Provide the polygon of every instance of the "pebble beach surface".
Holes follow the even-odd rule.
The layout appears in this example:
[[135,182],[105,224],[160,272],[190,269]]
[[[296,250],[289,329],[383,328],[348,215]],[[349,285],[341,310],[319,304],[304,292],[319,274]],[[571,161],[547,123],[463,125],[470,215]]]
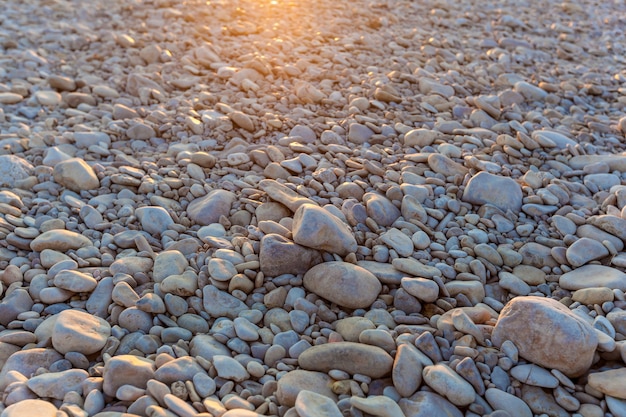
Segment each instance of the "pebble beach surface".
[[3,0],[0,23],[0,417],[432,417],[625,417],[626,411],[626,4],[622,1],[485,2],[477,0],[93,0]]

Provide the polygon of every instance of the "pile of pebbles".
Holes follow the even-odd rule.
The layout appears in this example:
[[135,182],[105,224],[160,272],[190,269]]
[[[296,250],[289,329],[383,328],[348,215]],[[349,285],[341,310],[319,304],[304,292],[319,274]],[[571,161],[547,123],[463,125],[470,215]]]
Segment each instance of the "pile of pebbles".
[[4,0],[0,23],[0,417],[252,417],[256,416],[505,417],[626,417],[626,111],[626,6],[623,1],[501,2],[496,6],[477,0],[214,0],[18,0]]

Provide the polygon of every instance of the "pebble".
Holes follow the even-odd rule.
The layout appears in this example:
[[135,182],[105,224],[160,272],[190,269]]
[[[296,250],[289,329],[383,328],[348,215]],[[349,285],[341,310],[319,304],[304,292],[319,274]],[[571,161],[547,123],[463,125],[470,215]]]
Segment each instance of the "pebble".
[[347,225],[328,211],[315,205],[302,205],[295,213],[293,219],[293,226],[292,230],[294,242],[303,246],[332,253],[336,253],[342,257],[357,250],[357,244],[355,239]]
[[369,307],[377,298],[382,288],[380,281],[372,273],[361,267],[348,263],[335,261],[322,263],[313,267],[304,274],[303,282],[306,289],[330,301],[345,307],[353,309]]
[[488,403],[492,406],[494,410],[503,410],[507,412],[512,416],[529,417],[533,416],[531,409],[519,398],[504,391],[494,388],[488,388],[485,393],[485,397]]
[[473,387],[465,380],[445,364],[438,364],[424,367],[422,373],[424,382],[436,392],[447,399],[452,403],[459,406],[466,406],[474,402],[476,395]]
[[518,212],[522,205],[522,191],[520,185],[514,180],[510,178],[495,175],[485,172],[481,172],[471,178],[467,185],[463,194],[463,200],[473,204],[479,205],[490,204],[504,211],[510,210],[514,212]]
[[609,396],[624,400],[626,399],[626,393],[624,385],[626,381],[624,377],[626,374],[626,368],[618,368],[600,372],[590,373],[588,379],[588,383],[590,387],[608,396]]
[[38,399],[25,399],[21,401],[10,405],[3,410],[0,416],[5,417],[57,417],[58,409],[50,402]]
[[303,274],[316,265],[322,262],[322,258],[320,254],[317,250],[296,244],[290,240],[278,234],[266,234],[261,240],[259,257],[260,269],[266,276],[273,277],[279,276],[285,274]]
[[187,213],[190,219],[200,225],[208,225],[218,222],[221,216],[228,216],[232,205],[236,198],[235,194],[226,190],[213,190],[205,196],[192,201],[187,208]]
[[[307,370],[322,372],[327,372],[333,369],[339,369],[352,374],[363,374],[373,378],[379,378],[385,376],[391,372],[393,362],[393,358],[381,348],[374,346],[351,342],[338,342],[314,346],[306,350],[299,356],[298,361],[300,367]],[[346,357],[352,358],[349,362],[344,361]]]
[[52,344],[59,353],[65,354],[69,352],[78,352],[86,355],[90,355],[101,350],[105,345],[111,333],[111,327],[109,323],[103,319],[86,313],[75,310],[66,310],[61,312],[57,315],[52,333]]
[[295,408],[299,416],[304,417],[340,417],[343,415],[334,401],[323,395],[318,394],[312,391],[302,390],[297,395],[295,403]]
[[84,190],[92,190],[99,187],[100,183],[92,167],[89,166],[84,160],[77,158],[66,159],[55,164],[53,171],[53,178],[58,184],[71,190],[77,192]]
[[597,288],[604,287],[614,289],[626,290],[625,274],[621,271],[617,269],[602,265],[585,265],[564,274],[559,277],[559,285],[563,288],[569,290],[578,290],[588,288]]
[[[26,160],[15,155],[0,155],[0,176],[1,180],[0,185],[13,188],[19,181],[24,180],[30,176],[34,169],[34,167]],[[8,94],[6,93],[0,93],[1,94]]]

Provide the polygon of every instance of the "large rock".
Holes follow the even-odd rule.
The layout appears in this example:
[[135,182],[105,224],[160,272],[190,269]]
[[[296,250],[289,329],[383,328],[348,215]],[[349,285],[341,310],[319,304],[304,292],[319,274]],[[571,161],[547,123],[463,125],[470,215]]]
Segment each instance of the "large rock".
[[589,324],[583,321],[562,304],[552,299],[537,297],[518,297],[510,301],[502,310],[492,334],[492,342],[499,347],[507,340],[512,341],[518,349],[520,356],[530,362],[549,368],[556,369],[571,377],[579,376],[586,372],[592,364],[598,341],[595,331]]
[[370,272],[363,268],[350,263],[342,262],[327,262],[315,266],[308,271],[304,276],[303,282],[305,287],[310,291],[330,301],[347,308],[354,309],[369,307],[376,299],[382,288],[380,281]]
[[465,188],[462,198],[465,201],[477,205],[490,204],[499,208],[504,211],[511,210],[515,212],[519,211],[522,205],[522,191],[520,185],[514,180],[508,177],[503,177],[487,173],[483,171],[472,177]]
[[78,352],[86,355],[90,355],[101,350],[104,346],[111,333],[111,325],[105,320],[77,310],[70,310],[59,312],[52,334],[52,343],[55,349],[60,353],[65,354],[69,352]]
[[236,199],[236,195],[229,191],[219,189],[210,192],[205,196],[194,200],[187,206],[187,214],[190,219],[196,223],[202,225],[207,225],[218,222],[220,216],[228,216],[232,205]]
[[56,164],[53,170],[53,177],[56,182],[72,191],[79,192],[83,190],[92,190],[99,187],[100,183],[93,169],[83,160],[79,158],[73,158],[59,162]]
[[292,274],[296,275],[305,273],[313,266],[322,262],[322,258],[319,251],[299,245],[280,235],[276,234],[267,234],[261,240],[259,258],[261,271],[268,277],[275,277],[284,274]]
[[343,256],[356,251],[357,247],[356,241],[348,226],[335,216],[328,211],[318,206],[308,204],[302,206],[295,212],[292,229],[293,239],[297,244],[311,248],[337,254]]
[[385,351],[381,347],[351,342],[337,342],[313,346],[302,352],[298,358],[298,362],[300,367],[306,370],[325,372],[335,369],[342,370],[351,374],[363,374],[375,378],[380,378],[390,374],[393,364],[393,358]]

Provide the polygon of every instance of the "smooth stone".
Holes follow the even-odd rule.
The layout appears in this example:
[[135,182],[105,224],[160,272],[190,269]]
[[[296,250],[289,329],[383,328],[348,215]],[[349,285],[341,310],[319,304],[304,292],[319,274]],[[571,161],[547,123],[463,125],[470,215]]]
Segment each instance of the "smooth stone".
[[611,171],[615,171],[626,172],[626,156],[619,154],[608,154],[604,155],[584,155],[574,156],[567,162],[572,169],[579,170],[584,169],[586,166],[597,163],[606,163]]
[[516,181],[511,178],[498,176],[482,171],[470,179],[463,193],[462,199],[467,202],[478,205],[490,204],[499,208],[505,212],[509,210],[517,212],[521,209],[523,197],[521,187]]
[[189,264],[186,258],[181,252],[174,250],[167,250],[158,253],[154,261],[153,270],[153,278],[154,282],[159,283],[169,276],[174,275],[179,275],[183,273]]
[[583,180],[585,185],[589,183],[595,185],[598,189],[603,190],[610,190],[614,186],[621,184],[621,179],[617,175],[604,173],[600,173],[598,174],[590,174],[585,176]]
[[414,247],[410,237],[405,234],[396,228],[390,228],[384,233],[379,237],[381,241],[396,251],[400,256],[407,257],[411,256],[413,252]]
[[204,334],[198,334],[192,338],[189,344],[190,348],[190,354],[195,357],[198,356],[210,361],[216,355],[229,355],[231,352],[229,348],[210,335]]
[[576,235],[579,237],[585,237],[593,239],[599,242],[606,240],[610,242],[614,246],[617,251],[622,251],[624,248],[624,242],[619,238],[596,227],[590,224],[585,224],[580,226],[576,230]]
[[588,218],[587,222],[623,240],[626,240],[626,220],[612,215],[599,215],[597,216],[593,216]]
[[69,352],[79,352],[86,355],[90,355],[101,350],[105,345],[107,340],[111,333],[111,325],[105,320],[77,310],[64,310],[58,314],[52,335],[52,344],[59,353],[65,354]]
[[54,276],[54,285],[60,288],[77,293],[90,292],[96,288],[98,281],[91,276],[77,271],[67,270],[62,270]]
[[187,214],[190,219],[196,223],[202,225],[207,225],[218,222],[221,216],[229,216],[230,210],[233,203],[236,199],[236,195],[229,191],[219,189],[209,192],[206,196],[195,199],[187,206]]
[[259,182],[259,187],[274,201],[282,204],[293,212],[295,213],[299,207],[305,204],[318,204],[312,200],[298,194],[284,185],[274,180],[266,179]]
[[21,95],[16,93],[6,92],[0,92],[0,103],[3,104],[16,104],[22,101],[25,98]]
[[0,415],[0,417],[57,417],[58,409],[50,402],[38,399],[25,399],[21,401],[10,405],[4,409]]
[[366,206],[367,215],[373,219],[379,226],[390,226],[400,217],[401,213],[399,209],[387,198],[379,194],[370,192],[363,195],[363,201]]
[[422,373],[423,365],[416,347],[411,344],[403,343],[398,346],[392,370],[392,381],[395,388],[402,397],[409,397],[417,391],[422,382]]
[[572,415],[565,411],[556,401],[552,392],[549,392],[543,388],[525,384],[523,384],[522,387],[521,398],[531,409],[535,415],[539,415],[543,413],[550,416],[561,417],[569,417]]
[[100,183],[92,167],[88,165],[85,161],[79,158],[72,158],[60,162],[55,165],[53,171],[53,179],[59,184],[69,189],[78,193],[83,190],[93,190],[100,187]]
[[567,248],[566,257],[571,266],[578,267],[595,260],[601,259],[609,255],[609,251],[602,243],[592,239],[583,237],[574,242],[572,245]]
[[387,417],[405,417],[403,412],[397,402],[389,397],[381,395],[374,395],[366,398],[362,398],[355,396],[350,397],[350,402],[352,406],[364,412],[374,416]]
[[152,360],[132,355],[117,355],[105,362],[102,388],[105,394],[114,398],[119,387],[123,385],[131,385],[138,388],[145,389],[149,380],[154,379],[155,373],[155,364]]
[[410,147],[417,147],[421,148],[426,146],[430,146],[436,139],[442,136],[440,132],[433,130],[422,128],[414,129],[409,131],[404,134],[404,145]]
[[360,145],[366,143],[370,140],[374,133],[370,128],[364,125],[357,123],[353,123],[349,125],[348,137],[348,141],[355,144]]
[[511,375],[522,383],[545,388],[556,388],[559,384],[559,380],[555,377],[547,370],[534,364],[523,364],[513,367],[510,371]]
[[532,133],[531,137],[537,141],[546,140],[554,144],[557,148],[562,149],[566,148],[568,146],[576,146],[577,142],[556,131],[544,130],[537,130]]
[[27,290],[22,288],[16,288],[9,294],[4,296],[3,300],[0,303],[0,324],[7,326],[12,321],[16,319],[22,313],[29,311],[33,305],[35,303]]
[[564,289],[569,290],[578,290],[588,288],[600,288],[602,287],[626,291],[626,273],[614,268],[602,265],[585,265],[564,274],[559,277],[559,286]]
[[320,264],[313,267],[304,275],[303,282],[306,289],[328,300],[344,307],[352,309],[365,308],[369,307],[376,299],[382,289],[382,285],[378,279],[370,272],[363,268],[356,265],[344,262],[333,261]]
[[294,214],[292,231],[293,235],[293,239],[296,244],[315,249],[337,254],[343,256],[356,251],[357,245],[355,238],[348,226],[341,220],[326,210],[314,205],[307,204],[299,207]]
[[36,348],[22,350],[12,354],[6,361],[0,372],[0,390],[4,390],[7,386],[7,374],[13,370],[27,377],[33,374],[40,368],[49,369],[52,364],[62,359],[64,357],[54,349]]
[[626,417],[626,400],[613,397],[608,395],[604,397],[609,410],[613,415],[615,417]]
[[298,393],[295,403],[295,409],[300,417],[342,417],[343,415],[334,401],[327,397],[308,390],[303,390]]
[[439,293],[439,287],[437,283],[429,279],[419,278],[403,277],[401,281],[401,287],[411,295],[427,303],[432,303],[437,300]]
[[409,398],[401,398],[398,403],[406,417],[429,417],[433,416],[444,417],[463,417],[464,414],[453,404],[441,396],[433,392],[420,391]]
[[507,412],[512,416],[521,417],[533,417],[533,413],[526,403],[521,399],[504,391],[494,388],[488,388],[485,393],[485,398],[489,404],[493,407],[494,410],[503,410]]
[[261,240],[259,258],[261,271],[265,276],[274,277],[286,274],[291,274],[296,275],[305,273],[314,266],[322,262],[322,258],[319,251],[299,245],[280,235],[276,234],[266,234]]
[[233,319],[239,315],[243,311],[249,309],[242,301],[212,285],[205,285],[202,290],[203,296],[203,306],[206,312],[213,318],[222,317],[228,317]]
[[152,258],[147,257],[131,256],[128,256],[115,260],[109,267],[112,274],[122,273],[130,275],[133,275],[140,272],[147,272],[151,270],[153,266],[153,262]]
[[212,361],[213,365],[219,377],[237,382],[241,382],[250,378],[250,376],[246,369],[236,360],[229,356],[223,355],[214,355]]
[[428,164],[433,171],[437,173],[441,174],[447,177],[458,175],[465,175],[469,170],[464,166],[454,161],[448,157],[444,155],[433,153],[428,156]]
[[469,405],[475,401],[476,394],[472,385],[446,365],[442,364],[423,367],[422,375],[424,382],[431,388],[454,404],[461,407]]
[[60,230],[50,230],[43,233],[30,242],[30,248],[36,252],[40,252],[46,249],[50,249],[62,252],[72,249],[76,250],[83,247],[92,246],[91,240],[85,236],[68,230]]
[[143,206],[145,207],[140,207],[135,210],[135,214],[141,223],[143,230],[154,235],[159,235],[166,231],[170,225],[175,224],[170,215],[163,207],[153,206]]
[[492,334],[491,339],[496,346],[500,346],[507,340],[512,341],[518,349],[519,355],[530,362],[552,369],[556,369],[571,377],[579,376],[588,370],[592,363],[598,339],[592,327],[580,319],[566,307],[557,301],[546,298],[530,296],[515,298],[505,305],[501,312]]
[[28,388],[38,396],[62,400],[69,391],[82,392],[82,382],[90,375],[85,370],[79,369],[70,369],[62,372],[50,372],[34,376],[28,380],[27,384]]
[[520,94],[525,98],[530,101],[540,101],[544,99],[548,94],[546,91],[525,81],[519,81],[514,84],[514,91]]
[[392,260],[392,266],[397,270],[413,276],[418,277],[433,278],[437,276],[441,276],[442,274],[441,270],[433,266],[425,265],[419,261],[413,258],[396,258]]
[[402,278],[406,276],[404,273],[398,270],[391,265],[386,263],[382,263],[374,261],[368,261],[364,260],[362,261],[358,261],[357,265],[367,270],[373,274],[378,278],[381,283],[385,284],[400,285]]
[[485,290],[483,286],[480,281],[461,281],[458,280],[454,281],[446,282],[445,287],[451,296],[455,297],[459,294],[464,294],[469,300],[473,306],[483,301],[485,297]]
[[0,155],[0,186],[15,187],[18,182],[27,178],[34,172],[34,167],[30,162],[15,155]]
[[523,264],[533,266],[538,268],[542,268],[545,266],[553,267],[558,266],[558,264],[551,255],[551,248],[535,242],[527,242],[518,251],[523,257]]
[[626,400],[626,368],[622,367],[605,371],[590,373],[588,377],[588,383],[590,387],[608,396]]
[[346,317],[346,318],[339,320],[334,323],[336,332],[340,334],[345,341],[354,342],[359,342],[359,335],[365,330],[371,330],[377,328],[372,321],[363,317]]
[[289,407],[294,407],[298,393],[304,390],[317,393],[326,397],[336,402],[338,398],[331,388],[333,381],[326,373],[324,373],[297,369],[286,373],[278,380],[276,394],[275,394],[279,404]]
[[606,302],[613,302],[615,294],[611,288],[602,287],[598,288],[588,288],[577,290],[572,294],[572,301],[579,302],[584,305],[601,305]]
[[323,372],[328,372],[333,369],[337,369],[342,370],[351,374],[363,374],[373,378],[380,378],[386,376],[391,372],[393,364],[393,359],[389,354],[379,347],[350,342],[337,342],[313,346],[303,352],[298,359],[299,365],[302,369]]
[[151,138],[156,136],[155,130],[150,126],[144,123],[136,123],[126,130],[126,134],[130,140],[147,140]]
[[192,380],[196,374],[205,374],[205,371],[195,359],[189,356],[186,356],[174,359],[158,367],[154,374],[156,380],[166,384],[171,384],[177,381],[183,381]]

